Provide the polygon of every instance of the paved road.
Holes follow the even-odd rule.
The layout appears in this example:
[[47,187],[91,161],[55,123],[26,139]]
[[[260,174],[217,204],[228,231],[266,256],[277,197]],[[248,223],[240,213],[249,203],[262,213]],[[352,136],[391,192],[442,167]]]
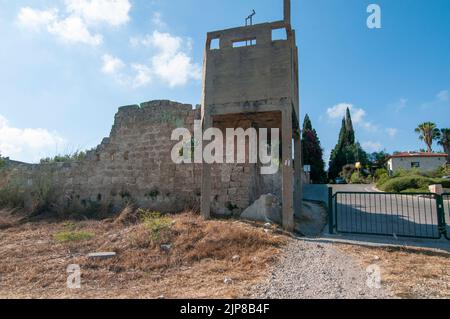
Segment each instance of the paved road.
[[333,192],[378,192],[378,191],[375,187],[375,185],[371,185],[351,184],[347,184],[345,185],[331,185],[329,186],[333,188]]
[[335,220],[338,231],[343,232],[381,234],[396,236],[431,237],[439,237],[437,208],[435,199],[431,197],[427,197],[414,195],[394,194],[386,194],[380,193],[371,185],[332,185],[334,193],[339,192],[358,192],[356,193],[338,193],[336,196],[336,213]]

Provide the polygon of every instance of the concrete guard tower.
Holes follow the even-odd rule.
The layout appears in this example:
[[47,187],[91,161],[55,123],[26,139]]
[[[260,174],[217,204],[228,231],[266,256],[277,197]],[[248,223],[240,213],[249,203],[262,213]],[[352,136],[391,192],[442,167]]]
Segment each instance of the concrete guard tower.
[[[281,133],[281,195],[283,228],[289,231],[294,231],[294,210],[298,212],[301,208],[302,194],[302,185],[301,140],[299,120],[298,55],[295,32],[291,26],[291,0],[284,0],[284,20],[212,32],[207,35],[204,65],[202,107],[202,116],[203,130],[213,127],[221,127],[220,122],[226,119],[227,123],[235,123],[236,127],[241,120],[251,118],[254,126],[262,128],[279,128]],[[201,211],[204,218],[211,218],[211,164],[202,164]],[[286,36],[279,39],[273,39],[274,30],[278,35],[281,29]],[[212,48],[212,41],[218,42],[218,48]]]

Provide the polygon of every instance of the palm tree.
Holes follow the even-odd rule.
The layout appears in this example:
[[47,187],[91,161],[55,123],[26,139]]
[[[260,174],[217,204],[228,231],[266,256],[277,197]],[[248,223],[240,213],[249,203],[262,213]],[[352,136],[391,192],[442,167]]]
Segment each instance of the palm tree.
[[427,152],[431,153],[432,151],[432,147],[433,141],[438,140],[441,134],[441,133],[438,128],[437,128],[435,123],[430,122],[427,122],[420,124],[415,130],[416,133],[420,134],[419,139],[420,137],[420,140],[424,141],[427,146]]
[[441,129],[441,136],[439,141],[438,144],[443,146],[444,150],[444,152],[448,155],[448,159],[450,162],[450,129],[448,128],[444,128],[446,129]]

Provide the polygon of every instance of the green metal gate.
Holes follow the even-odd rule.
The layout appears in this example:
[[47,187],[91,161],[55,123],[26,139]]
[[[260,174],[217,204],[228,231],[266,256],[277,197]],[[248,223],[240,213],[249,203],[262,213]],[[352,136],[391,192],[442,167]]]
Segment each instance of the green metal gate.
[[384,236],[438,239],[443,236],[448,239],[450,220],[450,194],[439,195],[428,193],[405,193],[351,192],[338,192],[334,194],[330,193],[329,208],[330,206],[329,227],[330,233],[366,234]]
[[446,193],[442,195],[443,203],[444,207],[443,210],[445,222],[445,231],[444,235],[446,238],[446,239],[450,240],[450,193]]

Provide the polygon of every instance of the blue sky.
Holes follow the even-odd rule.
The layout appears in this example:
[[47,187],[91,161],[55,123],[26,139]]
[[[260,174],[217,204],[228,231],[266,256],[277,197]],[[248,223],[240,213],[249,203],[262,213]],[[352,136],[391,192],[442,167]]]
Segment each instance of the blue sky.
[[[133,104],[155,99],[166,99],[195,104],[200,103],[202,59],[206,32],[241,25],[252,9],[256,9],[255,23],[282,19],[282,0],[49,0],[0,0],[0,36],[2,43],[0,54],[0,153],[15,159],[31,162],[38,161],[41,157],[95,147],[109,133],[117,107],[122,105]],[[297,30],[300,64],[300,84],[302,116],[309,114],[318,133],[327,156],[336,143],[342,116],[347,106],[351,106],[359,142],[369,151],[385,149],[389,152],[415,150],[424,147],[413,132],[417,124],[424,121],[434,121],[440,127],[450,127],[450,0],[293,0],[293,27]],[[368,29],[366,8],[372,2],[381,6],[382,29]]]

